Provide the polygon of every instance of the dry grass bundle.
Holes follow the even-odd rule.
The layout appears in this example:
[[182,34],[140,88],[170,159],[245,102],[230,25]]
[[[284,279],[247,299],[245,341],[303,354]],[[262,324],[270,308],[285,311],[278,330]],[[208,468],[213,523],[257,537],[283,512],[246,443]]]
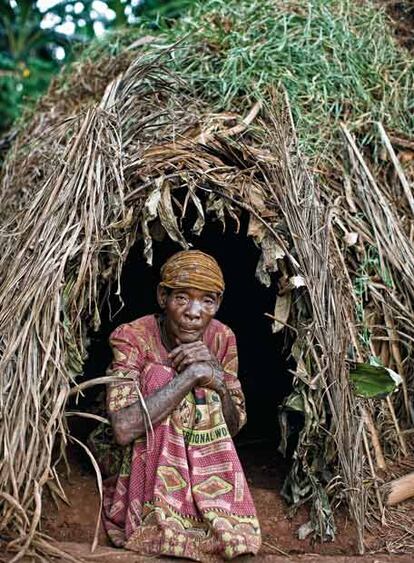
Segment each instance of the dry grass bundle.
[[[363,472],[362,437],[364,429],[358,414],[358,407],[349,384],[347,362],[350,339],[348,326],[353,317],[352,308],[352,290],[349,285],[343,263],[338,253],[332,222],[332,210],[321,202],[319,191],[303,164],[296,147],[293,124],[290,134],[282,129],[274,107],[271,116],[271,126],[268,130],[269,140],[280,157],[279,167],[273,171],[268,186],[273,193],[277,190],[277,201],[282,213],[294,251],[299,263],[298,272],[304,279],[308,294],[302,297],[304,304],[297,303],[296,323],[299,333],[292,352],[297,362],[296,393],[307,394],[307,401],[314,404],[317,411],[311,426],[302,431],[298,452],[285,487],[297,488],[297,475],[307,470],[307,478],[313,486],[312,492],[314,517],[318,520],[320,537],[335,537],[334,519],[329,518],[329,503],[327,495],[319,480],[323,472],[320,464],[332,460],[328,451],[333,448],[339,473],[327,487],[338,485],[348,491],[347,500],[349,509],[357,528],[359,550],[363,552],[363,532],[365,520],[365,493],[362,481]],[[310,443],[320,443],[323,430],[327,433],[317,454],[309,447]],[[327,410],[332,417],[330,424],[326,418]]]

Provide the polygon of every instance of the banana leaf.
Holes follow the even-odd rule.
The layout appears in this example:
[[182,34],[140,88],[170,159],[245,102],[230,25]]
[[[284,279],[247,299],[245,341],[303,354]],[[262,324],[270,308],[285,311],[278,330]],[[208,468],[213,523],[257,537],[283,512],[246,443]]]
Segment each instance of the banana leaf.
[[354,369],[350,371],[350,376],[354,389],[356,395],[366,398],[385,398],[396,390],[401,381],[401,377],[395,372],[382,366],[375,366],[363,363],[358,363]]

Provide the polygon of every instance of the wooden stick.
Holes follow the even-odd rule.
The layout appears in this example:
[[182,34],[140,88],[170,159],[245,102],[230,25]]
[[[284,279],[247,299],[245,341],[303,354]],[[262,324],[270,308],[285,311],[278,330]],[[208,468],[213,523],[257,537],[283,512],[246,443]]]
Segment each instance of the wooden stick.
[[379,469],[384,470],[386,469],[386,463],[383,454],[378,435],[370,413],[369,413],[365,407],[361,406],[361,412],[364,423],[368,429],[370,433],[375,456],[376,464]]
[[370,452],[368,440],[365,429],[363,427],[362,432],[363,441],[371,473],[378,504],[380,510],[381,516],[381,521],[383,525],[385,522],[384,520],[385,514],[380,492],[377,475],[376,475],[372,459]]
[[236,135],[241,133],[248,128],[248,127],[256,117],[261,109],[262,105],[261,101],[257,101],[247,116],[243,119],[241,123],[227,130],[226,133],[227,136],[232,135]]
[[[377,467],[382,470],[386,470],[386,464],[381,445],[379,436],[370,412],[364,407],[366,406],[361,405],[360,408],[361,413],[364,424],[368,429],[370,434],[374,451],[376,463]],[[363,361],[363,360],[356,337],[353,334],[353,330],[351,330],[350,333],[353,341],[359,363]],[[353,325],[347,313],[346,314],[347,322],[349,327],[352,327]]]
[[414,198],[411,189],[410,185],[404,173],[403,169],[393,148],[389,138],[386,133],[381,123],[379,121],[377,124],[381,138],[388,152],[404,191],[406,197],[412,212],[414,215]]
[[392,402],[389,396],[387,396],[386,401],[391,414],[392,419],[396,430],[397,434],[401,447],[404,456],[407,456],[408,454],[405,438],[401,432],[397,418],[395,412]]
[[396,369],[402,380],[402,386],[405,410],[408,418],[413,422],[409,405],[409,398],[402,359],[400,351],[398,339],[393,318],[386,306],[383,302],[383,310],[385,323],[389,337],[391,351],[396,365]]
[[[389,395],[386,398],[387,405],[389,409],[393,423],[395,427],[396,433],[404,456],[407,456],[408,454],[405,438],[402,433],[399,424],[398,420],[396,416],[393,404]],[[371,353],[374,354],[374,350],[373,345],[371,340],[370,344]]]
[[387,488],[389,488],[389,493],[386,502],[387,505],[393,505],[397,504],[414,496],[414,471],[400,478],[396,479],[392,481],[387,484]]

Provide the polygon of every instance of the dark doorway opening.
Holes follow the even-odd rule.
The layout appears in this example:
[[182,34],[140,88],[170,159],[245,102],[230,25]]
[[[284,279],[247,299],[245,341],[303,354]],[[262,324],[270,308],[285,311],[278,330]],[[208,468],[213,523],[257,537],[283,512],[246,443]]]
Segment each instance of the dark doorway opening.
[[[291,362],[288,358],[289,344],[284,333],[272,334],[271,319],[264,314],[273,312],[277,290],[277,275],[273,276],[271,286],[267,288],[256,279],[255,272],[261,251],[247,235],[248,218],[243,216],[238,234],[229,223],[224,233],[221,222],[208,221],[200,237],[185,231],[187,240],[192,243],[193,247],[213,255],[222,267],[226,284],[226,291],[217,318],[232,328],[236,335],[239,355],[239,376],[246,398],[248,423],[236,439],[236,443],[271,440],[275,451],[279,442],[278,406],[290,392],[292,387]],[[121,280],[121,296],[111,295],[103,310],[101,330],[90,335],[89,356],[85,366],[85,378],[89,379],[103,375],[111,360],[111,351],[108,344],[109,335],[119,325],[157,311],[156,292],[161,266],[169,256],[182,248],[165,235],[164,240],[153,243],[153,267],[147,266],[143,256],[143,240],[138,240],[131,250],[123,269]],[[97,399],[99,388],[93,387],[76,407],[87,411]],[[81,440],[89,428],[82,420]]]

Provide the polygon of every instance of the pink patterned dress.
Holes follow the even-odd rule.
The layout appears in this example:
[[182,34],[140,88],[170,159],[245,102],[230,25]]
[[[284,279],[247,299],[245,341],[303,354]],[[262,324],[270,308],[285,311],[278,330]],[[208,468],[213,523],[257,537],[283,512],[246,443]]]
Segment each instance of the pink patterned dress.
[[[104,485],[104,507],[103,520],[106,531],[114,544],[143,554],[177,556],[206,561],[219,557],[229,559],[245,553],[257,553],[261,541],[260,530],[254,506],[244,474],[222,412],[220,398],[215,391],[197,387],[186,396],[174,411],[143,438],[135,441],[132,446],[126,448],[121,467],[117,475],[107,479]],[[133,377],[134,381],[118,382],[107,386],[107,408],[109,413],[126,407],[139,400],[137,386],[144,398],[170,382],[177,375],[169,363],[167,351],[162,343],[156,316],[150,315],[119,327],[110,335],[114,358],[109,374]],[[239,428],[246,420],[244,399],[237,373],[237,353],[235,337],[231,330],[217,320],[212,320],[204,334],[204,342],[223,366],[225,382],[239,413]]]

